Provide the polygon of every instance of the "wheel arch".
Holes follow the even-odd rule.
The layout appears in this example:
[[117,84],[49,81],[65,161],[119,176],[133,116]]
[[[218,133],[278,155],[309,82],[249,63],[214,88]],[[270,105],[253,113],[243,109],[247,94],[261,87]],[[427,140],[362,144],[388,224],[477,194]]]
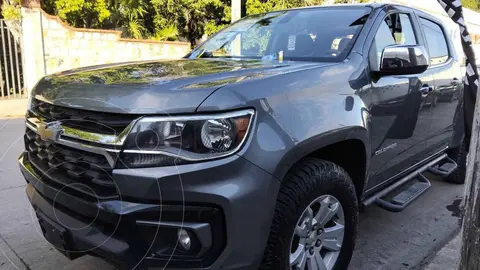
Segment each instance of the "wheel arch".
[[335,163],[343,168],[350,176],[355,186],[358,199],[361,201],[367,180],[368,169],[370,160],[369,134],[367,129],[363,127],[348,127],[321,134],[307,140],[298,144],[283,157],[274,174],[277,178],[283,180],[290,169],[305,158],[314,157],[326,160]]

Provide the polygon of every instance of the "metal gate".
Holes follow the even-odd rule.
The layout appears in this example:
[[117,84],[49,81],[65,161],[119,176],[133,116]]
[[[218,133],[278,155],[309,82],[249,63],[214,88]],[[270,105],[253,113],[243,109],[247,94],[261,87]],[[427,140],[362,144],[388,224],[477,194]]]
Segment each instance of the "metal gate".
[[0,75],[0,99],[11,98],[26,98],[28,93],[24,90],[23,73],[22,50],[20,26],[12,22],[8,23],[1,19],[0,20],[0,40],[1,44],[0,49],[0,66],[1,70]]

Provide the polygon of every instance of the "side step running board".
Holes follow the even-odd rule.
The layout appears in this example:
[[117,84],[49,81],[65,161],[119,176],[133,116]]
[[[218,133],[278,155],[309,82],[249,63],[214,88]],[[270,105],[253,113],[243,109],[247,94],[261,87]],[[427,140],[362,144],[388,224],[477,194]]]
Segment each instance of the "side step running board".
[[[365,200],[363,204],[367,206],[375,203],[386,210],[394,212],[399,212],[403,210],[416,199],[422,195],[431,185],[429,181],[422,173],[430,169],[431,167],[436,168],[440,162],[448,158],[447,154],[442,154],[442,155],[429,162],[388,187]],[[439,167],[443,167],[442,163]],[[450,162],[448,161],[443,163]]]
[[426,191],[430,188],[431,184],[427,178],[420,173],[417,177],[412,179],[412,184],[408,186],[408,188],[403,190],[395,196],[389,200],[382,198],[376,198],[375,202],[378,206],[390,211],[394,212],[398,212],[402,211],[410,204],[419,197]]
[[442,177],[445,178],[449,176],[457,169],[458,165],[454,160],[447,156],[446,158],[442,160],[438,163],[433,166],[428,168],[429,172]]

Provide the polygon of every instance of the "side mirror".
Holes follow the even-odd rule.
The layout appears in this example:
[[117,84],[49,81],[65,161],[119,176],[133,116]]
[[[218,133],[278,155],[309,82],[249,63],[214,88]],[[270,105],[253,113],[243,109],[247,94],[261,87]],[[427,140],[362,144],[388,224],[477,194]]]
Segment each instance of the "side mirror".
[[424,46],[414,45],[395,45],[391,46],[387,46],[383,51],[380,64],[380,68],[379,75],[403,75],[418,74],[422,73],[427,70],[430,60],[427,52]]

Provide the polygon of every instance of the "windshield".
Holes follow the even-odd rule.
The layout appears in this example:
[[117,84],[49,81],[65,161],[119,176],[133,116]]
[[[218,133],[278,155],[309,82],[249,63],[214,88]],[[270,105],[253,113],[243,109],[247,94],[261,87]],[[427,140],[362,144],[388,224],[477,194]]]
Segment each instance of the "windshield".
[[188,58],[254,58],[308,61],[342,61],[348,53],[368,16],[371,9],[366,7],[324,7],[322,8],[312,8],[282,11],[248,16],[224,29],[205,42],[189,54]]

